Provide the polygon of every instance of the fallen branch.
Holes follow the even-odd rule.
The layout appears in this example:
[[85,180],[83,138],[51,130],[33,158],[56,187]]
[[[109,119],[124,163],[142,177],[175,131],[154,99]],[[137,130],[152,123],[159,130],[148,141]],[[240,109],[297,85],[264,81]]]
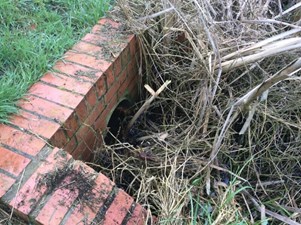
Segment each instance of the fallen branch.
[[167,13],[173,11],[174,9],[175,8],[172,7],[168,8],[159,12],[155,13],[154,14],[139,18],[138,21],[142,21],[148,19],[152,19]]
[[238,58],[242,56],[250,55],[250,52],[257,50],[257,51],[261,49],[263,47],[268,45],[272,43],[276,44],[279,40],[283,40],[283,39],[296,34],[297,33],[301,32],[301,29],[299,28],[294,28],[296,29],[289,30],[276,35],[266,39],[254,44],[251,46],[237,51],[229,54],[223,57],[222,56],[222,61],[228,60],[235,57]]
[[290,51],[301,48],[301,38],[297,37],[293,37],[295,38],[291,38],[283,40],[278,41],[262,47],[253,49],[254,48],[249,48],[248,51],[251,51],[252,54],[227,61],[223,62],[221,65],[224,73],[229,71],[232,69],[240,67],[257,61],[263,58],[264,58],[276,55],[281,53]]

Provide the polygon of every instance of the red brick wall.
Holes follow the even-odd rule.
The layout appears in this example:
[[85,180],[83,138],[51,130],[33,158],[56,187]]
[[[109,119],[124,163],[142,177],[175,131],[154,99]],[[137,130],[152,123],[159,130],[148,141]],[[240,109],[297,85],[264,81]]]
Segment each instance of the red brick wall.
[[137,83],[139,78],[137,65],[138,53],[138,48],[135,36],[122,34],[117,23],[106,19],[101,19],[96,26],[57,62],[51,71],[47,73],[35,84],[29,90],[26,99],[19,101],[20,113],[10,118],[10,123],[6,125],[0,124],[0,194],[1,202],[13,209],[20,216],[37,224],[143,224],[145,220],[145,210],[140,206],[134,203],[133,199],[121,190],[117,189],[111,181],[100,173],[96,172],[77,159],[87,161],[91,159],[96,143],[101,144],[103,131],[105,131],[110,115],[119,102],[125,98],[135,98],[137,94]]

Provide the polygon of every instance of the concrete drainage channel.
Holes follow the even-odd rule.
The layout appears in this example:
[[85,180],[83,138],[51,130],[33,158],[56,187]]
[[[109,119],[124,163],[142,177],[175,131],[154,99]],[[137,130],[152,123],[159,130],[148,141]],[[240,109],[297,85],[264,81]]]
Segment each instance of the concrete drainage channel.
[[135,36],[122,34],[119,29],[119,24],[107,19],[101,19],[86,36],[64,55],[63,59],[57,62],[52,71],[45,74],[28,92],[27,99],[19,102],[20,113],[11,117],[8,125],[0,124],[0,190],[1,204],[11,210],[19,217],[34,224],[52,225],[97,224],[146,224],[146,210],[140,205],[135,203],[133,198],[120,189],[104,175],[94,170],[81,161],[90,161],[93,156],[93,147],[102,144],[102,135],[106,130],[109,122],[115,126],[114,119],[110,120],[111,116],[118,116],[118,105],[124,107],[137,97],[137,90],[138,74],[137,61],[139,56],[137,42]]

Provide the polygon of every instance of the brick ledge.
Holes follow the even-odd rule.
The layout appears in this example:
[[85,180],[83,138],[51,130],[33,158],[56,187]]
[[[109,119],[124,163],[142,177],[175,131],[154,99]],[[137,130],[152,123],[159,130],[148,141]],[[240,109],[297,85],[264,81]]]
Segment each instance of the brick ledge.
[[137,62],[139,57],[137,42],[135,36],[122,34],[119,29],[120,25],[112,20],[102,19],[72,49],[66,52],[62,60],[58,61],[50,72],[45,73],[40,80],[29,89],[27,98],[19,101],[20,112],[10,118],[10,123],[6,125],[0,124],[0,201],[9,207],[22,218],[35,224],[63,225],[86,224],[144,224],[147,216],[146,210],[138,204],[128,195],[123,191],[115,187],[115,184],[102,174],[95,171],[79,160],[89,161],[93,155],[93,146],[102,144],[102,132],[106,130],[107,123],[113,110],[123,98],[134,98],[137,94],[138,71]]

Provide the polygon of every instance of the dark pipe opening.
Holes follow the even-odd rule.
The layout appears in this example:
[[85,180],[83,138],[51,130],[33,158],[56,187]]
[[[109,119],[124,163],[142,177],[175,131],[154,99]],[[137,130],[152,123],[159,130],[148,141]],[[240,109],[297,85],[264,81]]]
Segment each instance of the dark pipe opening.
[[118,105],[112,114],[109,121],[108,126],[107,124],[108,131],[106,135],[104,140],[106,145],[110,145],[116,143],[117,139],[121,141],[124,135],[124,131],[126,127],[128,117],[130,114],[130,109],[131,105],[130,101],[126,100],[122,100]]

